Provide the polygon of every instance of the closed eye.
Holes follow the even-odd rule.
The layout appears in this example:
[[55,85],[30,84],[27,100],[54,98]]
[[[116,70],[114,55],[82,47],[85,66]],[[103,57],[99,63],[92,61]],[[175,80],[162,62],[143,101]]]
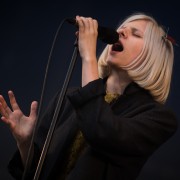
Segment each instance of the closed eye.
[[132,34],[135,36],[139,38],[142,38],[142,36],[138,34]]
[[136,36],[137,37],[142,38],[143,36],[141,32],[137,29],[136,28],[132,28],[132,35]]

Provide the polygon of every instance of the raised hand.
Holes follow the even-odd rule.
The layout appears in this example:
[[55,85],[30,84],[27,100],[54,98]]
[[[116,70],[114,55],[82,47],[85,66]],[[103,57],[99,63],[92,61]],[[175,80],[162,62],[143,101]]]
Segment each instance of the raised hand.
[[90,82],[99,78],[98,67],[96,55],[97,40],[98,32],[98,24],[97,20],[93,19],[89,17],[87,18],[80,16],[76,16],[76,18],[79,28],[79,30],[77,34],[78,36],[78,45],[79,51],[82,61],[82,87],[89,83]]
[[11,106],[11,108],[8,106],[3,96],[1,94],[0,97],[0,112],[2,116],[1,118],[3,122],[5,122],[9,127],[13,135],[17,142],[18,146],[20,146],[24,144],[30,144],[30,139],[31,141],[32,134],[36,119],[37,113],[37,102],[35,101],[32,102],[29,116],[25,116],[19,107],[16,101],[16,99],[13,92],[12,91],[8,91],[9,98]]
[[80,16],[76,16],[76,19],[78,23],[79,29],[78,33],[79,41],[78,39],[78,44],[80,55],[83,61],[88,61],[92,59],[94,60],[95,59],[96,61],[96,48],[97,42],[98,30],[98,24],[97,20],[91,18],[87,18]]

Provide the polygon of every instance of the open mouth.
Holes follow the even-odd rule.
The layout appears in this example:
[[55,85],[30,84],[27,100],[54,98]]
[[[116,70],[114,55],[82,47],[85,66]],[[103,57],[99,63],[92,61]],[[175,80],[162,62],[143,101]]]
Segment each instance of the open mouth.
[[123,47],[121,43],[119,42],[114,44],[113,43],[112,50],[114,51],[118,51],[119,52],[123,51]]

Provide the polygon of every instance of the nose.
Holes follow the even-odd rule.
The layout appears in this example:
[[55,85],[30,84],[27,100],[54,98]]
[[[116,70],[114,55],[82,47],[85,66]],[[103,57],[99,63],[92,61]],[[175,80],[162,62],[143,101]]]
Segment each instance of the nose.
[[120,35],[120,37],[127,38],[128,37],[128,33],[127,28],[121,28],[121,30],[120,28],[118,32]]

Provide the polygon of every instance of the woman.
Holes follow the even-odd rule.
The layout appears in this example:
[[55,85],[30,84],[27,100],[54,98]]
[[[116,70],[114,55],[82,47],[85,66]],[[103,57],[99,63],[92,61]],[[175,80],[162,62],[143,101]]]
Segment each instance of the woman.
[[[108,45],[103,52],[98,61],[96,57],[96,47],[98,32],[97,33],[98,24],[95,19],[77,16],[76,18],[79,28],[78,35],[78,45],[80,54],[82,61],[82,87],[69,89],[65,97],[63,104],[48,152],[41,171],[40,179],[44,179],[93,180],[133,180],[137,178],[140,171],[147,160],[157,148],[169,139],[175,133],[177,126],[177,122],[173,112],[164,105],[169,94],[173,63],[173,46],[163,29],[153,18],[142,13],[130,15],[118,28],[119,41],[112,45]],[[18,150],[9,164],[9,172],[17,179],[21,179],[31,140],[32,134],[36,119],[37,102],[32,102],[30,116],[25,116],[20,109],[15,99],[13,92],[9,90],[9,95],[12,111],[8,106],[3,96],[0,96],[0,111],[2,115],[2,121],[8,124],[17,142]],[[34,141],[34,150],[31,168],[27,173],[28,179],[32,179],[47,133],[56,105],[57,95],[52,101],[44,115],[38,123],[36,135]]]

